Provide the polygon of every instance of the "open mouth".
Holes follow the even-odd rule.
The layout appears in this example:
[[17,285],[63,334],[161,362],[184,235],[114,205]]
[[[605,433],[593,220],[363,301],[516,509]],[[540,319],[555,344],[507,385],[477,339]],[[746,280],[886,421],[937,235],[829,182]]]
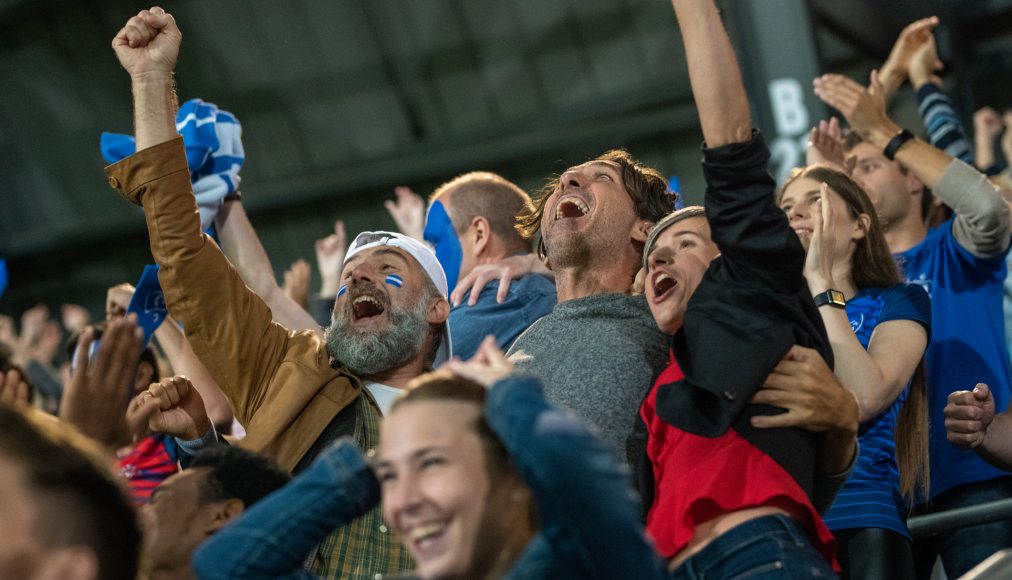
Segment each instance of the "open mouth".
[[813,229],[806,227],[795,227],[794,230],[799,237],[811,237],[813,233]]
[[556,208],[555,217],[556,220],[565,219],[572,219],[584,217],[589,213],[589,207],[583,200],[577,197],[567,197],[559,202]]
[[653,275],[651,282],[653,287],[654,293],[653,301],[656,303],[663,301],[674,291],[678,284],[676,280],[663,271],[659,271]]
[[380,300],[369,295],[364,294],[356,297],[352,300],[351,307],[354,320],[358,321],[380,316],[385,312],[385,307]]
[[444,521],[420,526],[413,529],[407,534],[407,538],[413,547],[417,556],[424,557],[434,555],[429,552],[435,549],[438,551],[438,541],[443,538],[448,527],[448,522]]

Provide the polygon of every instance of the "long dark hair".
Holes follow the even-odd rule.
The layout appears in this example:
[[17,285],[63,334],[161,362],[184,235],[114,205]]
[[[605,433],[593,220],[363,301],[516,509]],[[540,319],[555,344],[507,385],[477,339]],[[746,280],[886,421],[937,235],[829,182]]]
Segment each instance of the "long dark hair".
[[[828,165],[812,165],[794,172],[780,190],[781,196],[788,186],[798,179],[807,178],[826,185],[840,196],[853,220],[865,214],[869,219],[869,224],[862,239],[857,240],[852,261],[852,277],[856,288],[887,288],[904,281],[890,252],[873,205],[864,190],[845,173]],[[909,395],[900,412],[894,436],[900,473],[901,492],[913,503],[916,491],[927,497],[930,477],[928,431],[929,420],[923,356],[911,378]]]

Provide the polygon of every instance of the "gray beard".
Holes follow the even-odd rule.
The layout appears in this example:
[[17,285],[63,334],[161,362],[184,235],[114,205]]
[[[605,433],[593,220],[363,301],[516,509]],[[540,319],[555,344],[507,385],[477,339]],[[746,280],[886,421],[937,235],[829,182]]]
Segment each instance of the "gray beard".
[[368,376],[394,369],[406,363],[419,354],[429,333],[429,324],[426,318],[427,305],[423,299],[414,309],[401,309],[392,307],[388,310],[389,324],[388,329],[377,331],[359,331],[347,324],[343,315],[335,315],[325,335],[326,348],[331,358],[354,374],[360,377]]

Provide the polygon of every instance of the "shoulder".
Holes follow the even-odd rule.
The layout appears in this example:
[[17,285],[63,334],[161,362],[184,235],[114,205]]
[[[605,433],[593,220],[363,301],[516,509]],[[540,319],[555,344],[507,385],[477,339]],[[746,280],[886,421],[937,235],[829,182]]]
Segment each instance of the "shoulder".
[[930,332],[931,322],[931,300],[925,289],[917,284],[907,283],[901,283],[882,290],[883,308],[880,323],[892,320],[909,320],[920,323]]

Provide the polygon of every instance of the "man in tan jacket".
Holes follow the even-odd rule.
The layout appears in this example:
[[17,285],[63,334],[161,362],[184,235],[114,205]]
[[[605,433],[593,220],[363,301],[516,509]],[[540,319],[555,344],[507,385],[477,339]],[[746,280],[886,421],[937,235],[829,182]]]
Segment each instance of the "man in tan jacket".
[[[159,280],[170,312],[184,327],[188,342],[230,401],[247,434],[242,445],[272,457],[284,468],[298,472],[334,439],[350,434],[364,450],[375,446],[382,408],[413,378],[449,354],[449,338],[445,323],[449,313],[445,276],[429,249],[398,234],[379,232],[360,235],[348,253],[331,326],[323,341],[313,331],[291,332],[273,321],[267,304],[247,288],[213,241],[201,232],[182,140],[176,133],[173,72],[182,36],[171,15],[157,7],[131,18],[112,41],[119,61],[131,76],[134,102],[137,153],[106,169],[109,184],[128,200],[144,207],[153,257],[160,266]],[[406,552],[386,528],[377,509],[350,525],[337,531],[320,546],[312,572],[330,578],[373,578],[376,574],[402,571],[411,566]]]

